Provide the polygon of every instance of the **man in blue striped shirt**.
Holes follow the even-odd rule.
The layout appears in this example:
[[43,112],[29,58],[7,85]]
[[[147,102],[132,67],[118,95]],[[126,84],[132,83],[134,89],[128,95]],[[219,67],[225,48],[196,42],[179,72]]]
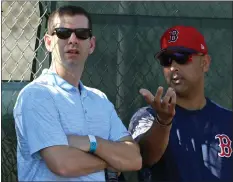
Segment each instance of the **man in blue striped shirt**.
[[114,171],[124,171],[139,170],[141,167],[141,158],[139,148],[132,138],[115,111],[113,104],[109,101],[104,93],[96,89],[84,86],[80,80],[87,57],[94,51],[95,45],[95,38],[92,34],[92,24],[89,14],[83,9],[79,7],[69,6],[65,6],[60,8],[51,14],[48,21],[48,31],[44,38],[47,50],[52,53],[52,63],[50,69],[45,69],[40,77],[36,79],[25,87],[20,93],[17,99],[14,109],[14,114],[17,138],[17,154],[18,176],[18,181],[105,181],[104,169],[108,168]]

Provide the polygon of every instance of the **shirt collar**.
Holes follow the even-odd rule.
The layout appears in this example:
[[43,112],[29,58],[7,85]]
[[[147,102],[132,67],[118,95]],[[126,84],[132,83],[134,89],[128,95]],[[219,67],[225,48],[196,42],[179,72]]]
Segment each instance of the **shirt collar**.
[[79,84],[79,88],[76,87],[72,85],[58,75],[57,73],[50,69],[44,69],[42,73],[42,75],[46,75],[48,80],[50,84],[58,86],[64,90],[68,92],[79,92],[79,90],[81,91],[81,95],[86,96],[87,94],[87,90],[81,81],[80,79]]

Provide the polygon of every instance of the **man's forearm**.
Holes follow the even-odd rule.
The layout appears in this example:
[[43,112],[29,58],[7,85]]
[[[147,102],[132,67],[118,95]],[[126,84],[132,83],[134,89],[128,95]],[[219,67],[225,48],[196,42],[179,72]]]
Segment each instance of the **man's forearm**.
[[45,159],[47,165],[52,172],[61,176],[68,177],[76,177],[86,175],[103,170],[108,167],[107,166],[106,162],[101,159],[98,157],[82,151],[76,148],[65,146],[53,146],[55,147],[50,147],[44,151],[41,152],[42,157]]
[[144,165],[152,165],[158,161],[160,160],[166,149],[168,144],[171,127],[171,125],[169,126],[163,126],[159,125],[155,120],[152,126],[142,137],[139,142],[140,147],[142,155]]
[[[117,170],[109,164],[106,161],[99,157],[95,155],[88,153],[90,147],[89,138],[85,136],[81,136],[72,135],[68,136],[69,146],[73,147],[83,152],[84,153],[88,154],[90,157],[90,155],[92,156],[89,160],[96,160],[100,162],[100,167],[103,164],[105,164],[105,168],[111,169],[113,171],[117,171],[115,172],[119,171]],[[93,165],[93,169],[99,169],[99,165],[97,163],[96,167],[94,166]],[[91,162],[93,161],[89,161]]]
[[[96,137],[98,145],[95,154],[105,161],[113,168],[119,171],[124,171],[139,170],[141,167],[142,160],[141,159],[139,148],[136,144],[131,141],[113,142]],[[69,142],[71,145],[84,151],[88,151],[90,147],[88,136],[69,136],[68,138]]]
[[97,137],[98,146],[96,151],[95,154],[97,155],[108,163],[116,169],[120,171],[130,171],[137,170],[141,169],[142,161],[140,153],[139,148],[136,144],[131,141],[113,142],[105,140],[102,139]]

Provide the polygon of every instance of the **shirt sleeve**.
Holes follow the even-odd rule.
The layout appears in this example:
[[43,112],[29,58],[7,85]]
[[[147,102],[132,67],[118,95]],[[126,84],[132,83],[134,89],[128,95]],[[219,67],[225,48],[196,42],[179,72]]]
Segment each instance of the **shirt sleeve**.
[[23,136],[27,142],[30,154],[33,155],[42,149],[52,146],[59,145],[68,145],[67,138],[63,130],[59,117],[59,112],[56,107],[55,103],[51,94],[50,95],[50,91],[44,88],[31,88],[24,93],[21,98],[21,106],[16,106],[15,115],[16,124],[19,129],[22,133]]
[[130,134],[127,130],[125,126],[118,116],[116,112],[116,111],[113,106],[111,107],[113,107],[110,120],[110,133],[109,140],[113,141],[117,141],[126,136],[130,136]]
[[142,107],[144,108],[140,108],[132,117],[130,121],[129,127],[128,130],[131,134],[134,140],[138,142],[143,135],[144,134],[150,129],[153,123],[155,114],[153,109],[149,107]]

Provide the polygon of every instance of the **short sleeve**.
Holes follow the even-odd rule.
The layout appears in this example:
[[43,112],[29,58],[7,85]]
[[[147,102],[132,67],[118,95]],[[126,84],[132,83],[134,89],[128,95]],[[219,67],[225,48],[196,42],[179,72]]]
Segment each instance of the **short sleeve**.
[[30,154],[32,155],[44,148],[57,145],[68,145],[67,137],[64,132],[59,119],[59,114],[52,96],[49,90],[44,88],[28,88],[28,90],[22,94],[20,98],[17,102],[14,110],[14,114],[16,126],[27,143],[29,150]]
[[126,136],[130,136],[130,134],[127,130],[123,123],[118,116],[116,112],[116,111],[113,106],[111,107],[113,107],[110,120],[110,133],[109,140],[113,141],[117,141]]
[[153,109],[150,107],[142,107],[144,108],[140,108],[132,117],[130,121],[129,127],[128,129],[132,136],[134,140],[138,142],[143,135],[144,134],[150,129],[153,123],[155,114]]

